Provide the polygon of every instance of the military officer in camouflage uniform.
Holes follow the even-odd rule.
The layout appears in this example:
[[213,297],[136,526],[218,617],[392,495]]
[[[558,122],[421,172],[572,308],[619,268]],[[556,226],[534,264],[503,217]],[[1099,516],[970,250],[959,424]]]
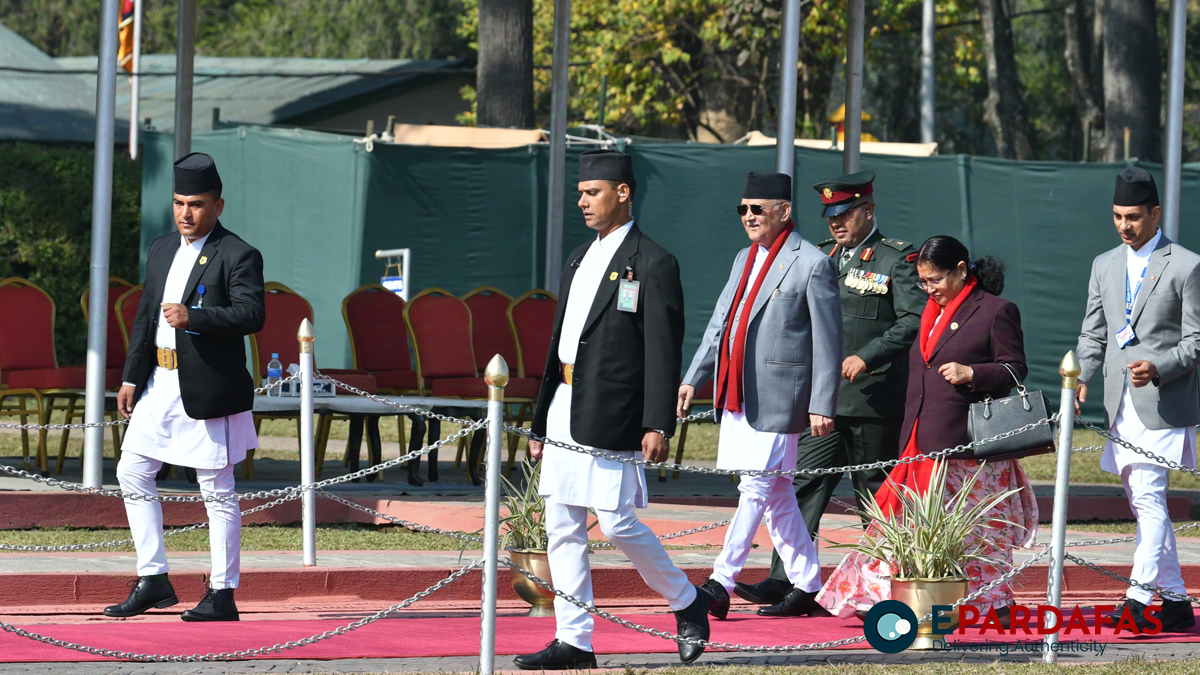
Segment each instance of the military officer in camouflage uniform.
[[[915,266],[917,251],[909,242],[884,237],[878,226],[872,197],[874,171],[862,171],[813,186],[823,201],[823,213],[833,237],[817,245],[838,265],[844,334],[842,376],[833,434],[816,438],[805,432],[799,439],[798,469],[824,468],[894,459],[899,455],[907,382],[907,355],[918,331],[927,296],[918,288]],[[799,476],[795,481],[797,496],[805,523],[815,538],[824,510],[842,476]],[[780,602],[791,588],[778,557],[773,555],[770,578],[756,585],[737,583],[736,593],[748,601],[771,605]],[[860,506],[876,492],[887,478],[887,469],[851,473]],[[777,605],[760,609],[760,614],[786,614],[786,608]]]

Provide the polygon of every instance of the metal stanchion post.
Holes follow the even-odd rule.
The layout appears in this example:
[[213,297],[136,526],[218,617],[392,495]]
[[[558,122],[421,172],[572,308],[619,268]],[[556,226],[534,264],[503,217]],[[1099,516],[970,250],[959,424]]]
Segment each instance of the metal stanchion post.
[[[1074,351],[1068,351],[1060,365],[1062,380],[1058,426],[1057,467],[1053,508],[1052,541],[1052,555],[1047,586],[1048,591],[1047,604],[1060,609],[1063,586],[1063,576],[1070,468],[1073,442],[1074,415],[1077,383],[1077,379],[1081,372],[1080,364]],[[1043,652],[1043,662],[1050,664],[1057,663],[1057,652],[1054,648],[1058,641],[1057,631],[1045,636],[1046,648]]]
[[504,389],[509,379],[509,369],[503,357],[497,353],[489,363],[485,371],[485,380],[488,385],[488,442],[486,456],[485,522],[483,533],[483,564],[480,662],[479,675],[490,675],[494,674],[497,588],[497,575],[499,512],[501,485],[500,471],[504,416]]
[[[313,484],[315,480],[315,460],[313,418],[314,349],[315,331],[310,321],[306,318],[302,321],[297,335],[300,349],[301,387],[300,435],[301,449],[301,484],[305,486]],[[303,566],[316,566],[316,502],[314,490],[304,491],[302,500]]]

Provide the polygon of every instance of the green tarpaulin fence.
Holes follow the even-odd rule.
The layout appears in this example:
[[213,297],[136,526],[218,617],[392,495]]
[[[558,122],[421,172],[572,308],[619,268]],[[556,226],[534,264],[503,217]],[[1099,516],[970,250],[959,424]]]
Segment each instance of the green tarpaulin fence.
[[[375,144],[371,152],[349,137],[298,130],[244,127],[194,134],[193,148],[215,156],[225,184],[224,225],[264,252],[266,279],[282,282],[307,298],[315,309],[319,366],[348,367],[351,355],[340,311],[341,299],[360,284],[379,280],[384,264],[373,257],[375,249],[412,248],[411,289],[439,286],[457,295],[486,284],[516,295],[544,284],[548,147],[542,146],[495,150]],[[975,256],[991,254],[1009,265],[1004,296],[1018,304],[1023,318],[1031,388],[1058,389],[1057,364],[1078,338],[1092,258],[1120,243],[1110,219],[1114,177],[1124,165],[1012,161],[964,156],[916,158],[867,155],[862,166],[876,171],[875,196],[880,226],[887,236],[918,242],[938,233],[962,238]],[[640,143],[630,146],[638,179],[635,212],[640,228],[679,257],[688,312],[684,360],[690,360],[737,251],[747,242],[735,210],[746,171],[772,169],[775,148],[671,143]],[[171,135],[146,133],[142,217],[142,257],[152,239],[171,230]],[[829,237],[812,184],[841,174],[841,152],[796,148],[796,225],[806,238],[819,242]],[[1200,165],[1186,165],[1182,178],[1181,243],[1196,250],[1200,243],[1189,216],[1200,206]],[[570,149],[563,255],[591,236],[574,204],[578,149]],[[1088,416],[1099,416],[1099,382],[1095,382]],[[1142,164],[1161,180],[1161,166]]]

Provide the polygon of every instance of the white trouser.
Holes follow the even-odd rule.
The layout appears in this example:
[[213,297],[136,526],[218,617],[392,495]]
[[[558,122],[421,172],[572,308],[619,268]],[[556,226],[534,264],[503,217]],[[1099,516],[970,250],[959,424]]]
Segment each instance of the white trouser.
[[768,532],[775,549],[782,561],[790,582],[801,590],[815,592],[821,585],[818,553],[801,514],[794,492],[793,479],[789,476],[770,477],[769,476],[740,476],[738,506],[726,533],[723,547],[714,564],[712,578],[722,584],[732,596],[735,582],[745,563],[759,524],[765,513]]
[[[211,562],[210,586],[214,589],[236,588],[239,584],[240,562],[241,512],[237,501],[205,502],[209,523]],[[144,576],[168,573],[168,567],[163,532],[163,515],[161,502],[125,499],[125,507],[137,554],[137,575]],[[158,495],[155,478],[164,462],[137,454],[131,451],[124,451],[118,464],[117,475],[121,489],[125,492]],[[219,469],[196,469],[201,494],[207,497],[233,494],[236,490],[232,464]]]
[[[696,591],[684,572],[674,565],[654,532],[639,520],[631,503],[625,502],[614,511],[596,510],[599,527],[606,537],[628,557],[649,587],[664,597],[673,611],[685,609],[696,599]],[[548,556],[554,586],[585,603],[594,604],[588,549],[587,525],[588,511],[586,507],[561,504],[551,499],[547,501],[545,512],[548,540]],[[590,613],[556,596],[555,607],[557,627],[556,638],[585,651],[593,651],[591,640],[594,624]]]
[[[1168,471],[1166,467],[1145,463],[1135,463],[1125,467],[1121,474],[1128,500],[1137,522],[1137,533],[1131,578],[1136,581],[1186,595],[1186,587],[1182,578],[1176,547],[1176,541],[1167,507]],[[1150,606],[1154,593],[1138,587],[1130,587],[1126,596]]]

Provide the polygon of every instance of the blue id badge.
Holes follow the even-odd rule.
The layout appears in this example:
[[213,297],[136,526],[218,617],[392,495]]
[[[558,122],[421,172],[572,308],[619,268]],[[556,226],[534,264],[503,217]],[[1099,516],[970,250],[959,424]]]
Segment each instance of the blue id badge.
[[1117,333],[1115,337],[1119,347],[1122,349],[1137,337],[1131,325],[1127,323],[1125,327]]

